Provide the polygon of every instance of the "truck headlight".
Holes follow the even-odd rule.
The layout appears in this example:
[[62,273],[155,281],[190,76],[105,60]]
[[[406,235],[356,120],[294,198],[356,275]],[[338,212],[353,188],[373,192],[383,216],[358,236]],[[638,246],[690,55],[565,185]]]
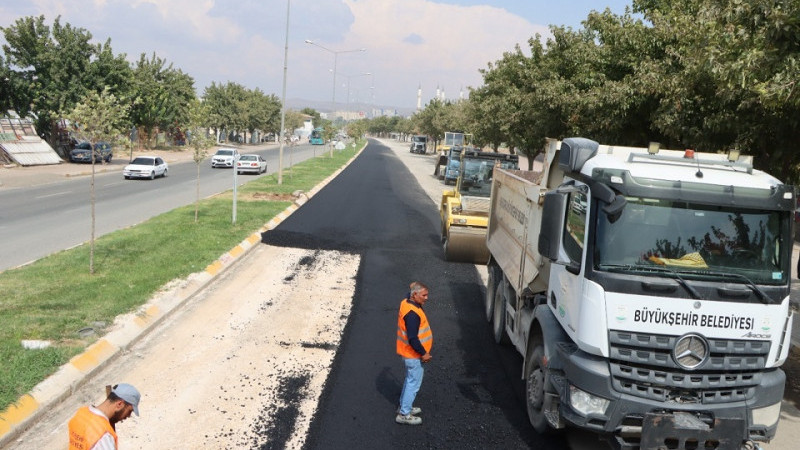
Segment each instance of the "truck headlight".
[[585,416],[592,414],[604,414],[610,403],[610,401],[606,399],[590,394],[570,384],[570,403],[573,409]]
[[770,427],[776,424],[780,416],[781,402],[779,402],[766,407],[753,409],[751,412],[752,418],[751,422],[753,426],[761,426]]

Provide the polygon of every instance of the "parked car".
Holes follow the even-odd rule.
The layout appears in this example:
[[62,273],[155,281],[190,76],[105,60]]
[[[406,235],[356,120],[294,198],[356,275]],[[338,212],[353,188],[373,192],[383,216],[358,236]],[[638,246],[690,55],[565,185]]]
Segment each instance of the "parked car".
[[153,179],[159,176],[162,177],[166,177],[168,172],[168,165],[161,157],[155,156],[140,156],[135,158],[132,162],[124,167],[123,174],[125,179],[138,178],[146,178]]
[[[90,163],[92,162],[92,157],[91,144],[88,142],[81,142],[74,147],[70,152],[69,158],[71,162]],[[110,162],[113,156],[112,146],[106,142],[98,142],[94,144],[94,162],[102,162],[100,161]]]
[[229,148],[219,148],[216,153],[212,156],[211,163],[212,168],[222,167],[226,167],[233,168],[235,159],[239,157],[239,153],[237,149]]
[[236,169],[238,174],[241,174],[245,172],[260,174],[265,173],[267,169],[267,163],[260,155],[254,154],[244,154],[239,157]]

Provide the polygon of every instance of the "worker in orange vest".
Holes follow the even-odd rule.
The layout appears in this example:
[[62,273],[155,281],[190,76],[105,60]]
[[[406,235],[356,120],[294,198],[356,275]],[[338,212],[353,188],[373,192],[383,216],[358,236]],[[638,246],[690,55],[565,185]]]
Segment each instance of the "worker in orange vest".
[[69,422],[69,450],[117,450],[117,435],[115,429],[116,424],[125,420],[133,413],[139,415],[138,405],[141,397],[139,391],[131,385],[125,383],[107,387],[107,398],[98,406],[84,406],[79,409]]
[[427,286],[419,282],[415,282],[410,285],[410,292],[407,298],[401,302],[398,315],[396,351],[403,359],[406,369],[406,375],[400,398],[400,404],[396,417],[396,422],[400,424],[417,425],[422,424],[422,419],[418,416],[421,412],[421,408],[414,407],[413,403],[421,384],[424,372],[421,364],[429,362],[432,358],[430,352],[433,342],[433,334],[422,306],[428,301],[429,292]]

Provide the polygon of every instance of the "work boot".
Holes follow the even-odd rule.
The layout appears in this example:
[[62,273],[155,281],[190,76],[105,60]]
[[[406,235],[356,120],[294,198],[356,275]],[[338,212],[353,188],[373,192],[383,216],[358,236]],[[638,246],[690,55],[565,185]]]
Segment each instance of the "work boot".
[[404,415],[398,414],[395,419],[396,423],[400,424],[413,425],[419,425],[422,423],[422,419],[420,417],[414,416],[410,414],[408,415]]

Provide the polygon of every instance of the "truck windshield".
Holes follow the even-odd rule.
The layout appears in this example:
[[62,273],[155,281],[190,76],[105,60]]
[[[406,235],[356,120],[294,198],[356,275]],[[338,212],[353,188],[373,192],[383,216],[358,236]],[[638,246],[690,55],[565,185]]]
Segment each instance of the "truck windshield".
[[[460,190],[463,195],[483,197],[489,197],[491,193],[491,189],[493,173],[496,161],[492,160],[470,159],[464,159],[464,168]],[[499,163],[500,167],[506,169],[517,169],[519,164],[515,161],[508,161],[504,160]]]
[[666,200],[628,197],[628,202],[619,219],[612,224],[601,210],[598,215],[594,260],[596,270],[630,270],[640,274],[641,268],[659,266],[677,271],[686,278],[732,280],[724,274],[734,274],[758,284],[785,284],[789,277],[788,253],[784,247],[784,234],[788,240],[789,230],[782,230],[782,212],[711,206]]

